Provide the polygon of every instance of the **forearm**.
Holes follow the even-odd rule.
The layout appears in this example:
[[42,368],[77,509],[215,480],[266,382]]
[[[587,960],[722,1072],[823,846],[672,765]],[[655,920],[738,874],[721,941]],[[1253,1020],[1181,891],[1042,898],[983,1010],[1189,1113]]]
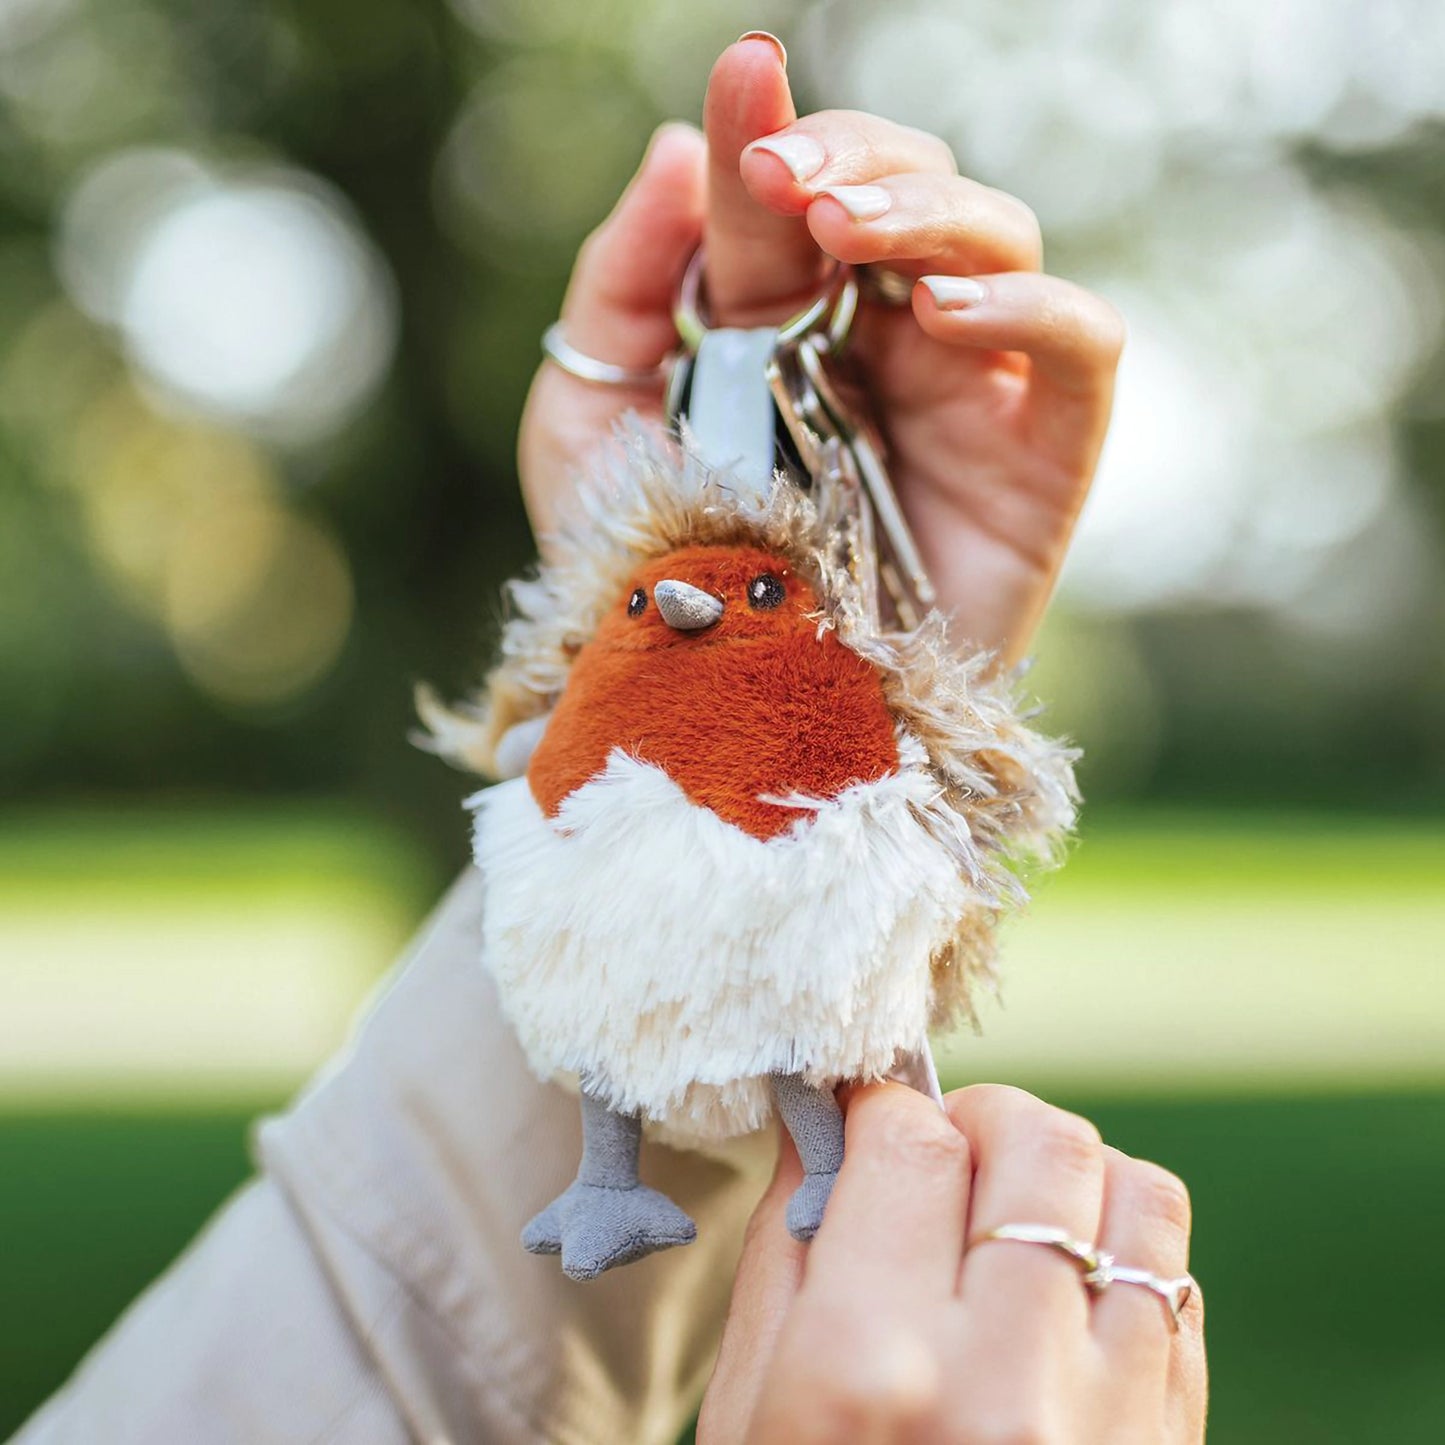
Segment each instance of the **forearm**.
[[19,1437],[23,1445],[98,1439],[221,1441],[358,1440],[665,1442],[676,1437],[706,1379],[746,1216],[759,1188],[756,1146],[729,1164],[647,1145],[642,1170],[698,1219],[698,1243],[586,1285],[575,1285],[517,1243],[524,1221],[569,1180],[578,1146],[575,1100],[531,1077],[502,1018],[480,958],[479,878],[468,872],[424,927],[410,958],[372,1008],[353,1042],[289,1112],[258,1131],[257,1150],[265,1177],[240,1195],[164,1279],[133,1307],[66,1388]]

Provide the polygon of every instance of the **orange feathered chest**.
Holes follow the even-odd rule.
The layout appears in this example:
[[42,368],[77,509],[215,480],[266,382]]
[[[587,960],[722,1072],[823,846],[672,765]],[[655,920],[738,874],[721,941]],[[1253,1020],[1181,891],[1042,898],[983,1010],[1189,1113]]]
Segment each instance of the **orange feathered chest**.
[[769,839],[790,828],[799,810],[763,801],[763,797],[834,797],[852,784],[873,782],[898,768],[896,733],[876,668],[817,627],[817,596],[784,560],[756,547],[681,548],[638,569],[573,664],[569,680],[528,767],[528,783],[543,812],[554,818],[564,799],[602,771],[613,748],[663,769],[689,799],[757,838]]

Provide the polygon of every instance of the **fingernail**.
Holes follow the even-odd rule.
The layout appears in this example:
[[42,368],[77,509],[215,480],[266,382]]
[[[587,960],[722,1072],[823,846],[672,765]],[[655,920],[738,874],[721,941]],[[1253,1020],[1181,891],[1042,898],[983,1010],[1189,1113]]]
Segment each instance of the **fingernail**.
[[748,152],[761,151],[773,155],[785,164],[797,182],[802,183],[818,173],[823,167],[827,158],[824,149],[817,141],[806,135],[795,134],[767,137],[753,142],[746,148]]
[[750,30],[740,35],[737,43],[752,40],[762,40],[772,45],[776,50],[783,68],[787,69],[787,51],[782,41],[776,36],[764,30]]
[[699,133],[695,127],[686,122],[677,120],[667,120],[657,126],[649,139],[647,150],[649,155],[658,143],[673,136],[685,133],[691,136],[698,136]]
[[929,291],[937,307],[942,310],[959,310],[977,306],[988,298],[988,290],[982,283],[971,278],[939,275],[919,278]]
[[853,220],[860,221],[875,219],[888,211],[892,203],[892,197],[886,189],[873,185],[830,186],[819,190],[816,195],[830,197],[839,203]]

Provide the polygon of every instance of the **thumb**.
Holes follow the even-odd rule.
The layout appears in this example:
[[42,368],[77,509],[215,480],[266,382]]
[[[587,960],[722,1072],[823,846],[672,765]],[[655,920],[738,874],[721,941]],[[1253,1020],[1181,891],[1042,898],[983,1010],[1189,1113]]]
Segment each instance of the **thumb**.
[[715,1370],[699,1415],[698,1445],[739,1445],[748,1439],[749,1424],[776,1351],[776,1343],[802,1280],[807,1247],[789,1236],[785,1221],[786,1205],[803,1178],[803,1170],[790,1136],[780,1123],[778,1159],[773,1178],[752,1215],[745,1236]]
[[779,215],[758,203],[745,186],[740,173],[740,157],[749,144],[794,122],[796,113],[783,61],[774,43],[750,34],[723,52],[710,77],[703,111],[709,156],[706,236],[708,292],[717,314],[730,324],[755,324],[762,313],[778,318],[795,308],[799,296],[815,289],[823,259],[801,215]]

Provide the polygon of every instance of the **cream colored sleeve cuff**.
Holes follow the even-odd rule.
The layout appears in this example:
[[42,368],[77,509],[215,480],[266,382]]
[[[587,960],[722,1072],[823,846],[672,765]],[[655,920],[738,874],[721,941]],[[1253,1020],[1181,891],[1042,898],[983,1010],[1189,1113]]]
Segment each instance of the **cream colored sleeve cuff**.
[[570,1182],[580,1149],[576,1101],[531,1076],[497,1006],[495,993],[479,959],[481,878],[469,869],[446,896],[344,1050],[285,1115],[262,1124],[255,1139],[263,1178],[247,1187],[97,1346],[68,1385],[18,1436],[16,1445],[187,1441],[187,1445],[277,1442],[565,1442],[569,1445],[667,1445],[687,1423],[710,1369],[745,1221],[769,1164],[770,1140],[749,1139],[724,1159],[644,1145],[643,1177],[678,1201],[698,1221],[698,1241],[580,1285],[564,1278],[555,1259],[527,1256],[517,1241],[524,1221]]

